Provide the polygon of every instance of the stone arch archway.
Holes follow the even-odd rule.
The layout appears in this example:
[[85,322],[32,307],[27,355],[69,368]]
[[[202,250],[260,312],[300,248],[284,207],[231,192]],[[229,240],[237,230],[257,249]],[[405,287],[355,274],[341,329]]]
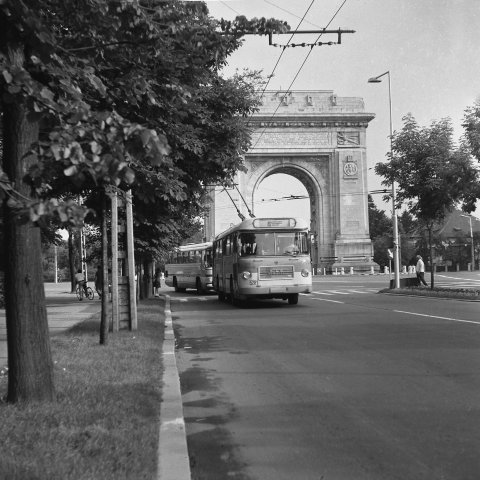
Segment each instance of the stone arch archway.
[[[309,212],[299,212],[298,216],[306,219],[310,218],[310,228],[312,232],[316,232],[320,238],[325,237],[324,226],[323,222],[317,223],[317,217],[323,214],[325,200],[323,194],[321,182],[314,176],[312,171],[306,168],[293,158],[285,158],[281,159],[273,158],[256,161],[256,170],[250,169],[247,174],[245,192],[251,205],[255,206],[255,195],[257,194],[260,184],[268,177],[275,174],[285,174],[293,177],[300,181],[307,191],[309,198]],[[256,214],[254,206],[251,211]]]
[[306,188],[310,198],[311,231],[314,241],[312,252],[312,261],[315,267],[331,271],[353,267],[355,271],[370,271],[372,266],[378,270],[372,259],[373,252],[368,229],[368,203],[366,145],[366,128],[375,115],[364,112],[363,99],[337,96],[330,91],[296,91],[292,92],[265,92],[259,112],[249,119],[249,126],[253,129],[252,142],[253,147],[245,156],[246,172],[238,172],[236,188],[227,195],[219,190],[212,193],[212,206],[206,224],[206,238],[210,238],[239,221],[236,208],[248,217],[248,209],[253,210],[255,193],[262,180],[275,173],[285,173],[298,179]]

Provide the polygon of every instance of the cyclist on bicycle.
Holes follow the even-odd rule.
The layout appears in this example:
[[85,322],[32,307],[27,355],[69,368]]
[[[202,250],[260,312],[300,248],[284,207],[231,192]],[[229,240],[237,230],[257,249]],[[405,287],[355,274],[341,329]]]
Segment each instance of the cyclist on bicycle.
[[88,297],[87,288],[87,284],[84,276],[81,269],[78,269],[77,273],[75,275],[75,284],[79,286],[80,296],[80,300],[83,300],[83,295],[84,295]]

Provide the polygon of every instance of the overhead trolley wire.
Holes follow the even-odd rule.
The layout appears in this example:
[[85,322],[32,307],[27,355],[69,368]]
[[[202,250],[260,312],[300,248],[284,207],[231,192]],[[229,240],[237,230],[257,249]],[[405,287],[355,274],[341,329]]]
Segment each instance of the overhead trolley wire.
[[[283,48],[271,73],[267,78],[268,78],[268,80],[262,91],[261,96],[262,97],[267,88],[270,81],[273,76],[276,69],[285,51],[285,48]],[[304,20],[310,9],[315,1],[316,0],[312,0],[309,6],[298,24],[295,30],[292,34],[288,40],[286,45],[288,46]]]
[[[388,189],[377,189],[377,190],[354,192],[350,193],[334,194],[325,194],[321,196],[326,199],[328,198],[333,199],[347,197],[365,197],[366,194],[370,195],[377,194],[382,194],[388,196],[390,192]],[[302,200],[312,198],[310,195],[291,195],[287,196],[272,198],[261,198],[254,201],[251,205],[258,206],[266,203],[273,202],[278,202],[296,200]],[[222,206],[217,206],[216,209],[219,210],[226,210],[232,208],[228,205],[224,205]],[[231,196],[230,198],[238,212],[238,208]],[[221,194],[223,191],[223,189],[217,192],[217,194]]]
[[240,13],[233,8],[223,1],[220,0],[220,3],[231,10],[238,15],[241,15],[241,13]]
[[[264,127],[256,141],[256,142],[252,149],[254,149],[257,145],[268,127],[268,123],[272,121],[276,114],[280,106],[288,94],[291,93],[291,89],[306,62],[313,50],[313,45],[312,45],[304,60],[295,75],[287,90],[280,99],[278,104],[275,110],[271,116],[265,127]],[[348,0],[344,0],[343,2],[332,17],[325,28],[326,30],[333,21]],[[322,36],[322,33],[320,33],[315,42],[316,44]]]
[[[270,81],[283,55],[285,47],[281,52],[273,69],[271,73],[268,77],[268,81],[264,87],[260,96],[262,97],[267,88]],[[315,1],[316,0],[312,0],[310,4],[297,26],[295,30],[291,35],[287,43],[287,45],[290,43],[312,6]],[[254,218],[254,215],[241,193],[236,184],[235,187],[244,203],[251,218]],[[237,210],[237,213],[243,221],[245,217],[241,214],[238,208],[235,204],[232,198],[228,192],[225,187],[221,190],[226,192]],[[239,15],[241,14],[235,10],[224,2],[221,1],[222,4],[230,9]]]

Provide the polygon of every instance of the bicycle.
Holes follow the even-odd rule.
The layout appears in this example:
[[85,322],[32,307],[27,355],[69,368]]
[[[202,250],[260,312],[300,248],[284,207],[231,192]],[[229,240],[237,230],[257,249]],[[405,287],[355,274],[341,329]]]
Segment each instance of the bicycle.
[[88,285],[82,286],[81,286],[77,284],[75,291],[76,294],[79,301],[83,299],[84,295],[88,300],[93,300],[94,298],[94,293],[92,288],[87,286]]

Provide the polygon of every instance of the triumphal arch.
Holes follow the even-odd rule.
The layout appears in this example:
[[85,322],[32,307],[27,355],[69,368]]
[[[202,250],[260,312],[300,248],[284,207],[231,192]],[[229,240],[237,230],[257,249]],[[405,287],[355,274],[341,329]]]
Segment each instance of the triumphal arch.
[[257,188],[266,177],[278,173],[288,174],[298,179],[306,188],[310,201],[310,212],[299,212],[298,216],[311,219],[312,249],[312,261],[315,267],[330,272],[343,269],[348,272],[352,266],[355,271],[371,271],[371,267],[379,268],[372,260],[373,250],[369,235],[366,142],[366,129],[375,114],[365,112],[363,99],[355,97],[339,97],[332,91],[268,91],[263,94],[260,110],[247,120],[252,130],[252,147],[245,156],[246,172],[237,173],[235,188],[225,189],[218,187],[212,192],[210,212],[205,221],[205,237],[209,239],[239,221],[238,211],[246,217],[255,212],[254,196]]

